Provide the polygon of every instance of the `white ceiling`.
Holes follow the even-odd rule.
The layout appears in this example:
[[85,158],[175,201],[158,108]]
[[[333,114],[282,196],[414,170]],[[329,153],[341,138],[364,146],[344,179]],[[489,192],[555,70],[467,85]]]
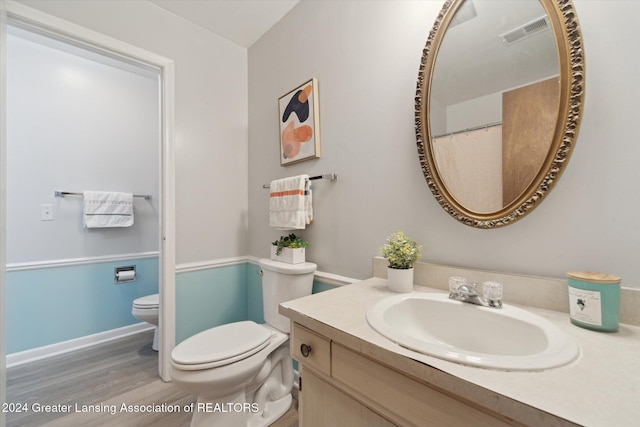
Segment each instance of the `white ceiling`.
[[[468,20],[449,27],[438,51],[434,79],[437,83],[432,83],[432,95],[436,97],[442,105],[451,105],[543,80],[559,74],[559,67],[554,32],[549,30],[541,31],[534,36],[509,45],[503,43],[500,35],[546,15],[545,10],[539,1],[483,1],[465,2],[463,6],[475,8],[475,14]],[[455,13],[457,18],[462,8]]]
[[259,39],[297,4],[300,0],[149,0],[156,5],[197,25],[213,32],[241,46],[248,48]]

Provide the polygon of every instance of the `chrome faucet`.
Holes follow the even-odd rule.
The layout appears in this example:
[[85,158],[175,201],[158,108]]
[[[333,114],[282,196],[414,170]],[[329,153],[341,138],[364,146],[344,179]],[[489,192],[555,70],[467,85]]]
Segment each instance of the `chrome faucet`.
[[460,277],[449,277],[449,287],[450,291],[449,298],[459,301],[487,307],[502,308],[502,295],[503,287],[501,283],[490,281],[484,282],[482,288],[482,295],[478,293],[477,288],[478,284],[474,283],[468,284],[464,278]]

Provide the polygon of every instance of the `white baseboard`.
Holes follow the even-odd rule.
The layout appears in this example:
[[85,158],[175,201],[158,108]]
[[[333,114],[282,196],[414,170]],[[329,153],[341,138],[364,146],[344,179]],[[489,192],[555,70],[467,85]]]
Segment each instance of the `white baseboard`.
[[154,329],[154,326],[145,322],[135,324],[75,339],[10,354],[6,355],[6,367],[10,368],[43,359],[74,351],[128,336]]

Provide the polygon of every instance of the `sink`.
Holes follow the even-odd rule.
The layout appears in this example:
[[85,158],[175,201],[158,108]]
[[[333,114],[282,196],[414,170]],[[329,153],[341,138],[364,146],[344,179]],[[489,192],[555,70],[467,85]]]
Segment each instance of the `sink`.
[[369,324],[374,330],[390,340],[411,350],[431,356],[467,365],[492,369],[530,371],[550,369],[570,363],[579,356],[579,348],[576,342],[545,318],[516,307],[505,305],[500,309],[479,306],[452,300],[446,294],[430,293],[411,293],[389,297],[377,303],[369,309],[366,316]]

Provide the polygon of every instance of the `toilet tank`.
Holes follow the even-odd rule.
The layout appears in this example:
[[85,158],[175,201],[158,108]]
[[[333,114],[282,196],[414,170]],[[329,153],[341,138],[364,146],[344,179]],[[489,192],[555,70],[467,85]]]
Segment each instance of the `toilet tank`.
[[309,295],[312,293],[313,280],[314,274],[317,268],[316,264],[307,262],[298,264],[290,264],[269,259],[261,259],[259,263],[261,268],[262,274],[263,304],[264,318],[267,323],[281,331],[286,333],[290,332],[290,320],[278,313],[278,305],[283,302]]

